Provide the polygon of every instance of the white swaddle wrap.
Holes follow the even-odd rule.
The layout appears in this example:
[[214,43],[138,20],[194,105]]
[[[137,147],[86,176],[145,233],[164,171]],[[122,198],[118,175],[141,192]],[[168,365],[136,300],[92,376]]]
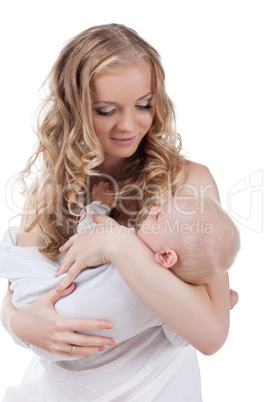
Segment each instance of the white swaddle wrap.
[[[171,330],[152,313],[133,293],[112,264],[106,264],[96,268],[83,270],[75,280],[76,288],[73,293],[57,301],[55,307],[59,314],[71,318],[104,319],[113,323],[113,330],[91,331],[92,335],[108,336],[116,341],[116,347],[107,347],[104,352],[94,354],[87,358],[74,358],[51,354],[33,346],[29,346],[37,356],[33,360],[28,369],[20,387],[12,387],[7,390],[4,401],[71,401],[164,401],[201,402],[199,370],[195,350],[185,341]],[[60,261],[54,262],[45,257],[36,247],[16,247],[17,230],[11,228],[6,233],[0,247],[0,276],[6,278],[12,283],[11,288],[14,292],[13,301],[16,308],[22,309],[28,306],[42,294],[56,286],[64,277],[54,278]],[[90,212],[82,225],[92,224]],[[98,202],[94,205],[94,210],[104,213]]]

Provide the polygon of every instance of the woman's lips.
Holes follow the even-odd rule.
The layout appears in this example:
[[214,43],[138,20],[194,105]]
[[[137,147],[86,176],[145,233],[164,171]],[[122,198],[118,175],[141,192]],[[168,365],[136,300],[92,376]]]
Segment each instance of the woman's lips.
[[111,138],[112,140],[121,145],[126,145],[124,146],[130,145],[135,141],[136,137],[137,136],[132,136],[134,137],[124,138]]

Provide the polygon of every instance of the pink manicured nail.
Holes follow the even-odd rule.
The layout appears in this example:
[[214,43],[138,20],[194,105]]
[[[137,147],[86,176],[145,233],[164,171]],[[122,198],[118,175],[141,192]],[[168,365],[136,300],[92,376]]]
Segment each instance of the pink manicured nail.
[[57,273],[53,276],[55,277],[58,277],[58,273],[61,267],[58,267],[57,269]]
[[110,340],[112,341],[109,341],[108,345],[111,346],[115,346],[116,344],[114,340]]
[[98,351],[104,351],[105,349],[105,347],[103,346],[99,348]]
[[112,324],[111,323],[107,323],[106,325],[105,323],[105,328],[107,329],[111,329],[112,328]]
[[57,285],[59,286],[55,287],[55,290],[59,292],[62,290],[62,285]]

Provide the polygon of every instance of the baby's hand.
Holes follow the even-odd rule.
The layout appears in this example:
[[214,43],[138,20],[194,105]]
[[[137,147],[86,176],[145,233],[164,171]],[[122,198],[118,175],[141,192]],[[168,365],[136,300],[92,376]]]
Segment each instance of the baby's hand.
[[100,202],[109,206],[113,205],[114,201],[114,195],[113,191],[111,191],[109,187],[109,183],[101,181],[97,184],[94,185],[91,192],[91,200],[94,201],[100,201]]

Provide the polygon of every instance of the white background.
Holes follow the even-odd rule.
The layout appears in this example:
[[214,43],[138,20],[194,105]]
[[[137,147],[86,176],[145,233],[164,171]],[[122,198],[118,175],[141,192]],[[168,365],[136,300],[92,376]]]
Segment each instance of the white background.
[[[223,348],[211,357],[199,356],[202,377],[204,402],[268,401],[266,368],[268,355],[267,350],[268,331],[267,326],[267,224],[267,193],[267,156],[268,64],[267,54],[268,28],[267,2],[258,0],[193,1],[189,0],[141,1],[87,1],[79,0],[15,1],[1,2],[0,8],[1,50],[1,92],[0,203],[0,231],[2,236],[13,213],[5,199],[5,186],[10,177],[23,168],[33,148],[35,137],[31,128],[34,112],[39,103],[38,91],[64,43],[79,32],[91,26],[111,22],[123,23],[133,28],[160,51],[166,71],[168,91],[176,106],[178,115],[178,131],[182,134],[183,145],[190,159],[207,165],[217,181],[223,205],[237,219],[242,239],[242,249],[230,273],[231,286],[239,292],[240,302],[231,314],[231,326],[229,338]],[[1,374],[0,398],[8,385],[18,384],[31,356],[29,352],[13,344],[4,330],[0,327],[0,370]],[[6,285],[5,281],[0,281],[0,296],[4,296]]]

